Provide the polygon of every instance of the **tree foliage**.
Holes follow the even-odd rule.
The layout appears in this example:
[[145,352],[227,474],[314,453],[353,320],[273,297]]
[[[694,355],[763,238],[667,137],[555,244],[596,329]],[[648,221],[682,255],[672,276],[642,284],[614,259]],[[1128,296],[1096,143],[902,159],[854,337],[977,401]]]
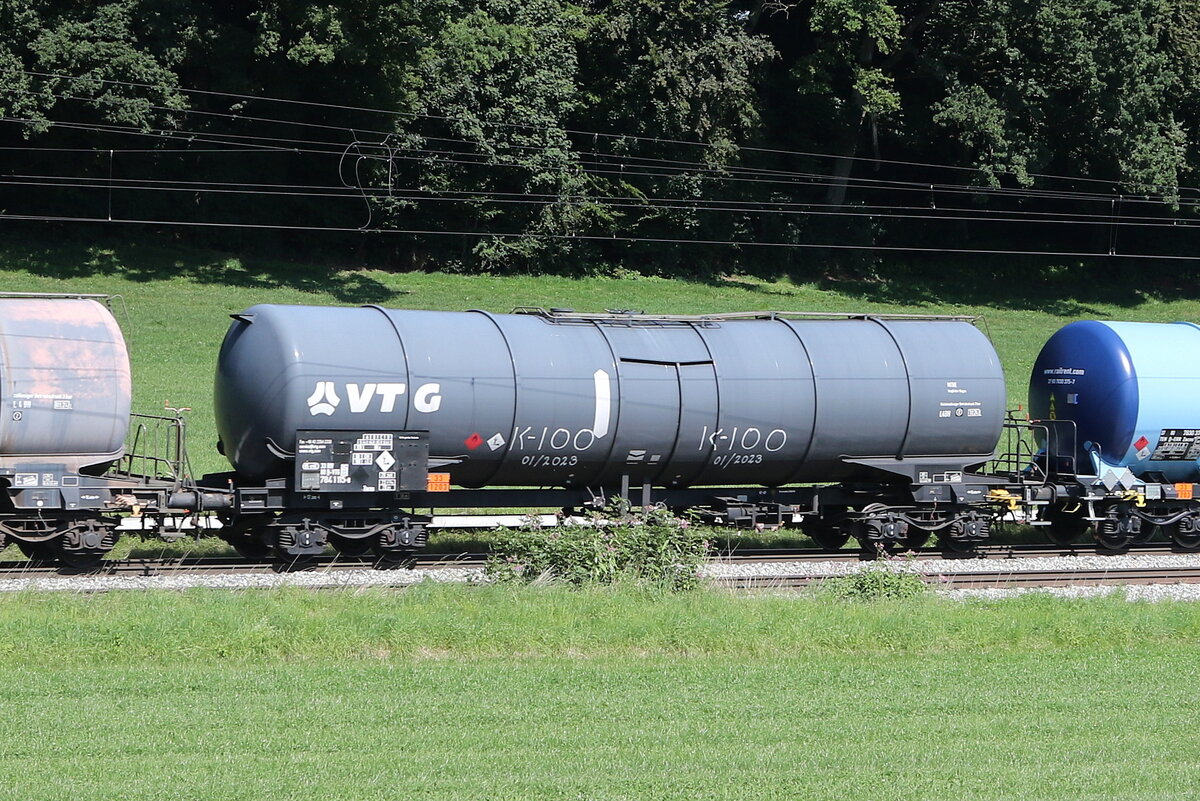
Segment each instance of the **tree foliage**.
[[1023,185],[1031,185],[1033,172],[1097,173],[1114,177],[1135,189],[1173,193],[1185,164],[1187,136],[1175,113],[1178,94],[1187,78],[1169,54],[1167,34],[1172,29],[1170,5],[1162,0],[970,0],[945,0],[931,20],[923,65],[937,82],[940,95],[931,106],[933,122],[947,133],[993,184],[1001,173],[1011,173]]
[[[189,0],[0,0],[0,136],[20,161],[5,173],[52,177],[0,189],[0,209],[13,214],[147,219],[241,227],[240,244],[292,247],[297,228],[344,232],[321,240],[330,249],[352,248],[373,263],[474,271],[636,272],[705,275],[733,270],[795,272],[806,259],[789,250],[686,243],[944,244],[947,229],[908,214],[856,214],[869,209],[1005,207],[1011,213],[1046,213],[1043,200],[987,194],[1002,187],[1083,191],[1058,175],[1107,183],[1107,193],[1150,197],[1153,215],[1192,214],[1180,188],[1195,172],[1200,121],[1200,0],[378,0],[199,3]],[[1058,229],[1047,248],[1092,246],[1077,229]],[[965,247],[989,235],[960,225],[951,232]],[[1093,211],[1083,196],[1062,214]],[[158,182],[124,192],[117,180]]]

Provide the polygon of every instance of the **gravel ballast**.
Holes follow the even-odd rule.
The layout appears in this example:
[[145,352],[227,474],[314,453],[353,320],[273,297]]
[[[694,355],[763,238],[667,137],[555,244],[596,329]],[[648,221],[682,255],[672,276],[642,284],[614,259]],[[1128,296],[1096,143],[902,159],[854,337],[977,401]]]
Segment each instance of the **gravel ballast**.
[[[738,563],[715,561],[702,568],[702,576],[712,578],[769,578],[801,575],[815,578],[844,576],[866,569],[871,566],[926,576],[968,576],[972,574],[997,574],[1036,571],[1118,571],[1131,569],[1150,570],[1200,566],[1200,554],[1163,554],[1119,555],[1085,555],[1056,557],[937,559],[906,558],[900,557],[881,562],[774,562]],[[956,589],[939,589],[938,594],[955,599],[999,599],[1035,592],[1064,597],[1096,597],[1123,593],[1125,598],[1132,601],[1200,600],[1200,584],[1163,583],[1131,585],[988,588]]]
[[0,579],[0,592],[90,592],[124,590],[184,590],[198,588],[231,589],[271,589],[283,587],[298,587],[319,589],[338,588],[395,587],[410,586],[424,581],[465,583],[484,581],[483,568],[441,568],[410,570],[318,570],[283,573],[182,573],[152,576],[114,576],[94,575]]
[[[343,570],[312,570],[286,573],[234,573],[202,572],[139,576],[86,575],[70,576],[35,576],[0,579],[0,592],[96,592],[126,590],[183,590],[195,588],[238,589],[269,589],[281,587],[332,588],[402,587],[424,582],[481,583],[486,581],[482,567],[433,567],[410,570]],[[930,576],[947,576],[1035,571],[1092,571],[1200,567],[1200,554],[1163,554],[1150,555],[1042,557],[995,559],[895,559],[882,562],[731,562],[716,560],[701,568],[701,576],[714,579],[749,577],[767,579],[786,576],[835,577],[882,566],[892,570]],[[1200,600],[1200,584],[1163,584],[1118,586],[1062,586],[1050,588],[1029,588],[945,589],[938,592],[950,598],[1004,598],[1032,591],[1067,597],[1088,597],[1122,593],[1130,600]]]
[[1108,556],[1090,555],[1051,557],[975,558],[953,559],[913,558],[898,557],[879,562],[724,562],[717,559],[702,568],[702,575],[714,577],[761,577],[802,575],[815,577],[844,575],[862,570],[867,565],[887,565],[889,569],[926,575],[959,575],[976,573],[1019,572],[1034,570],[1057,571],[1082,571],[1200,567],[1200,553],[1190,554],[1163,553],[1159,554],[1117,555]]

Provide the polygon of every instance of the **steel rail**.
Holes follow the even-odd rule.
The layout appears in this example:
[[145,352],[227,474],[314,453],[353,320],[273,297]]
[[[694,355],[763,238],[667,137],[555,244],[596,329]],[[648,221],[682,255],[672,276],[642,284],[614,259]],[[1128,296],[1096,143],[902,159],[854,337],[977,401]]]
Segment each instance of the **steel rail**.
[[105,560],[93,568],[74,568],[58,564],[24,560],[0,561],[0,580],[49,577],[90,576],[151,576],[173,574],[262,574],[306,571],[327,572],[370,569],[400,569],[425,570],[482,566],[486,559],[484,554],[439,555],[418,556],[404,561],[379,560],[372,557],[321,556],[289,563],[278,561],[253,561],[238,557],[139,557],[117,560]]
[[[917,574],[930,583],[945,586],[1016,584],[1034,581],[1065,582],[1080,580],[1098,584],[1097,576],[1112,577],[1114,582],[1191,581],[1200,577],[1200,567],[1098,568],[1016,571],[1002,567],[1005,561],[1016,558],[1079,558],[1106,554],[1093,548],[1085,548],[1008,545],[983,548],[972,554],[945,554],[933,549],[892,554],[890,559],[877,560],[874,555],[848,549],[837,551],[815,551],[811,549],[755,549],[710,557],[708,565],[753,564],[888,562],[920,561],[927,564],[942,561],[949,565],[965,557],[995,561],[996,569],[987,571]],[[80,576],[152,576],[194,574],[262,574],[296,572],[336,572],[377,569],[401,569],[419,571],[447,568],[481,567],[487,560],[487,553],[465,553],[451,554],[419,554],[405,561],[380,560],[372,556],[352,557],[334,554],[290,562],[264,560],[253,561],[233,556],[196,556],[134,557],[118,560],[106,560],[93,568],[71,568],[59,564],[22,560],[0,561],[0,580]],[[834,577],[836,573],[822,575],[781,573],[771,576],[748,576],[711,579],[717,585],[755,587],[806,586]],[[1169,544],[1148,544],[1129,551],[1124,555],[1160,555],[1172,552]]]
[[[932,587],[949,590],[976,589],[1054,588],[1065,587],[1200,583],[1200,566],[1180,567],[1124,568],[1049,570],[994,571],[948,574],[913,574]],[[734,576],[709,578],[709,582],[715,586],[737,590],[791,590],[817,586],[840,577],[828,575],[789,574],[772,576]]]

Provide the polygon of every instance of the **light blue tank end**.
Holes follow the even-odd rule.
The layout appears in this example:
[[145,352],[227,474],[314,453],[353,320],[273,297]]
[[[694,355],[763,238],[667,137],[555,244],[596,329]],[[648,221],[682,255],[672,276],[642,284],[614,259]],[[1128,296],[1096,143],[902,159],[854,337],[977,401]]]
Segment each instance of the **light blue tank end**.
[[1083,321],[1067,325],[1051,337],[1037,358],[1030,381],[1029,405],[1034,419],[1074,421],[1077,428],[1077,470],[1102,475],[1108,467],[1128,467],[1139,479],[1167,482],[1200,482],[1200,326],[1188,322],[1171,324]]

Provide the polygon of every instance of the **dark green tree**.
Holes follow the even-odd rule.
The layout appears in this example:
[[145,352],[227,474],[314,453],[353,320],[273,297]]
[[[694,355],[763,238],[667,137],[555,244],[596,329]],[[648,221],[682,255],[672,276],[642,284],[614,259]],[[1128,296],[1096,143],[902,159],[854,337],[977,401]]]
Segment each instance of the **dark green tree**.
[[176,71],[187,50],[180,42],[187,37],[190,4],[185,0],[144,3],[137,0],[118,0],[106,3],[68,3],[39,0],[1,0],[0,5],[0,112],[25,123],[28,133],[43,132],[49,127],[49,111],[69,106],[78,121],[96,120],[144,129],[179,122],[174,112],[187,106],[186,98],[179,92]]
[[[753,221],[736,212],[712,212],[708,207],[730,208],[730,202],[759,197],[759,187],[746,180],[733,180],[732,170],[743,163],[742,147],[761,142],[759,87],[775,50],[766,38],[749,32],[750,12],[742,3],[686,0],[597,0],[587,4],[590,25],[581,53],[581,89],[586,102],[580,110],[576,127],[613,135],[575,140],[581,150],[607,153],[599,159],[607,194],[627,199],[614,217],[621,233],[656,240],[689,239],[728,241],[754,237]],[[705,274],[724,269],[744,259],[734,250],[652,243],[609,247],[612,260],[645,273]],[[662,198],[675,199],[670,203],[655,202]]]
[[1185,161],[1187,135],[1175,111],[1184,83],[1195,80],[1181,74],[1180,63],[1172,59],[1168,42],[1172,9],[1162,0],[944,0],[931,18],[921,67],[937,84],[930,121],[956,145],[964,162],[977,165],[985,182],[995,184],[1009,174],[1021,185],[1033,184],[1033,172],[1057,172],[1111,179],[1136,192],[1157,192],[1173,199]]

